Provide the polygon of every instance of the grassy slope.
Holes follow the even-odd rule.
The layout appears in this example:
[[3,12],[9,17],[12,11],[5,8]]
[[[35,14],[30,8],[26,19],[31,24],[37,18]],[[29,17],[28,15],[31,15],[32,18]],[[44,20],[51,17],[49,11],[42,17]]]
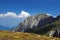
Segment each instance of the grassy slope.
[[28,33],[16,32],[3,31],[0,31],[0,40],[60,40],[59,38],[50,37],[44,36],[39,35],[31,33],[32,34]]
[[58,20],[53,23],[55,26],[52,30],[55,30],[60,28],[60,19]]

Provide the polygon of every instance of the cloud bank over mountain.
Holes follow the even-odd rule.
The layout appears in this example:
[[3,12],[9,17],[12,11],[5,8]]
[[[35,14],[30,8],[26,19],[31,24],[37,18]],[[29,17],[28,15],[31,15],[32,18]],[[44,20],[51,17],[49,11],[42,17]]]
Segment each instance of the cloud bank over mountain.
[[21,12],[18,16],[16,13],[12,12],[8,12],[5,14],[0,14],[0,17],[8,17],[6,16],[10,17],[21,18],[26,17],[24,18],[31,16],[28,12],[22,11]]
[[26,18],[30,16],[31,16],[30,13],[23,11],[21,11],[21,13],[17,15],[17,13],[12,12],[8,12],[4,14],[0,14],[0,25],[5,26],[9,26],[7,27],[12,26],[10,27],[15,26],[16,26]]
[[[0,25],[5,26],[16,26],[17,25],[21,22],[26,18],[34,15],[29,15],[31,14],[25,11],[22,11],[18,14],[13,12],[8,12],[4,14],[2,14],[4,13],[0,14]],[[45,15],[53,16],[52,15],[48,13],[48,14]]]
[[52,16],[52,15],[48,13],[45,15],[51,16]]

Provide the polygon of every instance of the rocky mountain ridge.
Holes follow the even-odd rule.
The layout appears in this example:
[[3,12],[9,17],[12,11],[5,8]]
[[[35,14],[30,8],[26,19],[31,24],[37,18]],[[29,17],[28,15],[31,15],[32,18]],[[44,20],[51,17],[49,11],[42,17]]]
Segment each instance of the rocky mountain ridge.
[[[21,22],[15,30],[16,31],[25,32],[36,33],[36,34],[49,35],[49,36],[53,35],[55,32],[52,34],[50,35],[50,32],[54,30],[55,31],[59,28],[60,28],[60,15],[55,18],[51,16],[44,14],[40,14],[26,18],[23,22]],[[57,23],[57,24],[56,25],[56,23]],[[59,29],[59,30],[60,30],[60,29]]]

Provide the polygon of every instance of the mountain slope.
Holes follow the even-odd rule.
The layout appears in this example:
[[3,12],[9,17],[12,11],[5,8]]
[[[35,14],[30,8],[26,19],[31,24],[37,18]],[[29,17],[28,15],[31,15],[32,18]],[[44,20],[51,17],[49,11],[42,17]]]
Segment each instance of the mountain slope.
[[51,37],[39,35],[31,33],[26,33],[20,32],[16,32],[4,31],[0,31],[0,40],[60,40],[59,38]]
[[[51,16],[49,16],[45,14],[40,14],[38,15],[37,15],[29,17],[19,24],[16,30],[17,31],[24,31],[29,28],[30,29],[34,28],[38,28],[44,25],[49,24],[53,22],[54,22],[54,18]],[[52,20],[52,21],[51,22],[51,20]]]
[[[57,35],[60,35],[60,15],[55,18],[54,18],[51,16],[44,14],[39,14],[37,15],[36,15],[29,17],[19,24],[18,26],[14,31],[26,32],[39,34],[44,35],[46,35],[58,37],[60,38],[60,36]],[[56,31],[57,31],[57,32],[56,33]]]

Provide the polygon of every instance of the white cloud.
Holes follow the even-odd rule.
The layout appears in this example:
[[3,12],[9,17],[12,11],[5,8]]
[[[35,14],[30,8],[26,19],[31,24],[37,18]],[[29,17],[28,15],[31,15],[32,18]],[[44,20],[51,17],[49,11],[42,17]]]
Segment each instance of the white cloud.
[[51,14],[47,14],[45,15],[51,16],[55,18],[58,16],[52,16]]
[[21,12],[17,17],[27,17],[31,16],[28,12],[22,11]]
[[21,12],[18,16],[16,13],[12,12],[8,12],[5,14],[0,14],[0,17],[8,17],[6,16],[10,17],[14,17],[19,18],[27,17],[31,16],[28,12],[22,11]]
[[52,16],[51,14],[47,14],[45,15]]

